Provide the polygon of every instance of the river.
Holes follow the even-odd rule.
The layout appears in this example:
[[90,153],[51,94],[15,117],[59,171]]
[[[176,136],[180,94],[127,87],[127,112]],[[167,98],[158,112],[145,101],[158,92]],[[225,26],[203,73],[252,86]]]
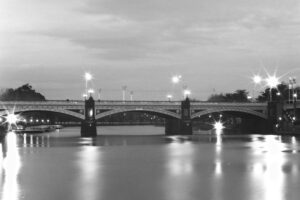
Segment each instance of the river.
[[200,200],[299,200],[300,194],[300,138],[293,136],[259,135],[229,135],[209,133],[186,136],[163,136],[164,128],[151,126],[108,126],[97,128],[99,136],[93,139],[89,138],[80,138],[80,129],[76,127],[63,129],[52,133],[33,135],[18,135],[11,133],[7,134],[6,142],[0,143],[0,200],[7,200],[80,200],[84,199],[91,200],[101,199],[106,200]]

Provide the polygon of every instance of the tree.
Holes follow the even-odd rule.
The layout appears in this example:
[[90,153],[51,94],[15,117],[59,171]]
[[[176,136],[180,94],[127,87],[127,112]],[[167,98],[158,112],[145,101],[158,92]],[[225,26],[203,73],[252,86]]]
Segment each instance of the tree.
[[[278,88],[274,88],[271,90],[272,96],[272,101],[290,100],[292,100],[292,95],[293,97],[292,91],[286,83],[283,82],[276,87]],[[270,88],[266,88],[257,98],[257,101],[262,102],[269,101],[270,99]],[[298,96],[300,95],[300,88],[298,87],[297,87],[294,89]]]
[[232,93],[228,93],[222,94],[224,93],[219,94],[215,94],[210,96],[208,99],[209,102],[248,102],[248,92],[245,90],[236,90],[236,91]]
[[18,88],[14,89],[10,88],[3,91],[1,95],[0,93],[0,100],[3,101],[44,101],[46,100],[44,96],[33,89],[32,86],[27,83]]

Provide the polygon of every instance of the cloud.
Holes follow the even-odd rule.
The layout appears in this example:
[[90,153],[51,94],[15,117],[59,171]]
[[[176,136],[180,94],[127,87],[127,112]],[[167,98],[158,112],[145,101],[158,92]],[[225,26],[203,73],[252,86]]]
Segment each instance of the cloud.
[[[106,85],[120,84],[130,69],[139,74],[131,81],[132,77],[128,78],[128,82],[142,82],[145,76],[158,78],[156,74],[159,69],[161,77],[172,73],[190,71],[186,76],[194,76],[198,77],[189,84],[199,88],[206,87],[198,84],[199,80],[206,79],[211,76],[212,70],[216,80],[221,79],[226,68],[231,73],[247,73],[248,67],[257,66],[257,57],[273,62],[282,61],[283,66],[298,66],[300,62],[296,55],[300,52],[299,40],[300,24],[300,8],[298,0],[283,1],[279,0],[186,0],[81,0],[66,1],[56,0],[29,0],[25,2],[20,0],[0,1],[0,70],[5,71],[12,67],[16,68],[16,75],[19,68],[34,70],[44,66],[50,69],[65,68],[66,73],[69,69],[74,69],[74,74],[81,74],[84,69],[93,66],[95,71],[99,70],[108,77],[112,76],[115,80]],[[238,78],[234,81],[244,83],[242,78]],[[153,87],[160,87],[161,83],[154,83]],[[62,81],[64,75],[57,75]],[[223,83],[218,86],[226,89]],[[240,84],[234,84],[230,87],[235,87]],[[42,82],[42,78],[35,82]],[[149,70],[145,75],[144,70]]]

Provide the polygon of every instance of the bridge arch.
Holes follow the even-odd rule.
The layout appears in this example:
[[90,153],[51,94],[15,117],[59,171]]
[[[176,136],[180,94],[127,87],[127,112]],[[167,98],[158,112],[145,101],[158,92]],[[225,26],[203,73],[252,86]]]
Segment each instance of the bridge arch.
[[213,109],[209,109],[198,112],[191,115],[191,118],[194,119],[198,117],[212,113],[225,112],[227,111],[232,112],[236,112],[249,114],[266,120],[268,116],[263,113],[256,111],[248,109],[242,108],[211,108]]
[[161,109],[150,109],[146,108],[140,109],[130,109],[126,108],[122,109],[118,108],[120,109],[115,109],[104,112],[96,115],[96,120],[112,115],[120,113],[131,112],[135,111],[136,112],[149,112],[163,115],[169,117],[180,119],[181,118],[179,114],[169,111]]
[[[14,111],[14,113],[18,113],[34,111],[41,111],[41,112],[45,111],[50,112],[54,112],[64,114],[77,118],[81,120],[84,120],[84,115],[79,113],[74,112],[69,110],[56,108],[55,109],[51,108],[52,109],[48,108],[35,108],[29,109],[31,108],[25,109],[19,108],[21,109],[16,108]],[[0,115],[5,115],[6,113],[6,111],[2,111],[1,110]]]

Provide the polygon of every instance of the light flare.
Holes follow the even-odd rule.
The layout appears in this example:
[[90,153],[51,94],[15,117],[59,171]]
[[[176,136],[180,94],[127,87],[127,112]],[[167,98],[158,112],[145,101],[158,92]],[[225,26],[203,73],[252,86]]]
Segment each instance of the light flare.
[[254,75],[252,78],[253,82],[256,84],[260,84],[262,81],[263,80],[261,76],[259,75]]
[[84,77],[86,81],[89,81],[93,79],[93,77],[91,73],[87,72],[85,72]]
[[277,88],[277,87],[280,83],[280,78],[275,75],[277,74],[271,75],[268,74],[266,79],[265,79],[267,86],[271,88],[271,89],[276,88]]
[[94,90],[93,89],[89,89],[88,92],[89,94],[93,94],[94,92]]
[[191,91],[187,89],[183,91],[185,92],[183,92],[184,94],[185,99],[186,98],[190,96],[191,95]]
[[22,121],[24,120],[20,117],[21,116],[14,113],[14,109],[11,111],[6,110],[6,116],[1,116],[4,117],[4,122],[2,123],[7,123],[8,125],[8,129],[9,131],[12,127],[13,126],[17,126],[17,122]]
[[181,75],[176,75],[172,77],[172,82],[176,84],[177,83],[179,83],[182,77]]
[[220,121],[216,121],[213,125],[215,130],[217,131],[221,131],[225,128],[222,122]]

